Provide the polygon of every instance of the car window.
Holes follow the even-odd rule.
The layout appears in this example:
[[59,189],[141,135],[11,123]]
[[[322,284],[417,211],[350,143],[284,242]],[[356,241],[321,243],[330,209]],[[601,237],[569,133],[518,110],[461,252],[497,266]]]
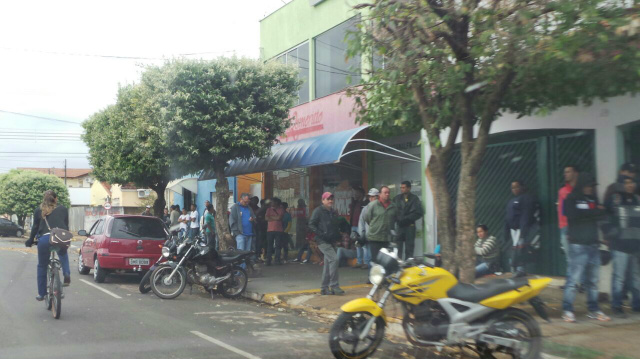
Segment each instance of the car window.
[[111,237],[115,238],[130,239],[138,239],[145,238],[143,239],[166,240],[166,235],[163,223],[158,219],[147,217],[132,217],[130,218],[117,218],[113,221]]
[[89,231],[89,235],[94,235],[97,227],[101,220],[99,220],[94,223]]
[[9,224],[10,221],[9,221],[5,219],[0,219],[0,225],[5,225]]
[[99,235],[103,234],[104,230],[104,225],[105,221],[101,219],[96,228],[96,232],[94,233],[97,235]]

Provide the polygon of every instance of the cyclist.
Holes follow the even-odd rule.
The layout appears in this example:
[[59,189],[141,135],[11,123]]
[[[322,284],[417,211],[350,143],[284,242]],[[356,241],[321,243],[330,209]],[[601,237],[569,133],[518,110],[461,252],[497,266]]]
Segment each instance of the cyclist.
[[[38,295],[35,300],[43,301],[47,290],[46,276],[50,257],[49,228],[43,218],[47,219],[50,228],[59,228],[69,230],[68,208],[58,204],[58,198],[56,193],[51,190],[47,190],[44,194],[43,202],[35,211],[33,215],[33,225],[31,231],[30,238],[25,242],[25,246],[30,247],[34,244],[34,240],[37,236],[38,257],[37,274]],[[61,263],[64,279],[64,286],[70,285],[70,269],[67,248],[58,250],[58,256]]]

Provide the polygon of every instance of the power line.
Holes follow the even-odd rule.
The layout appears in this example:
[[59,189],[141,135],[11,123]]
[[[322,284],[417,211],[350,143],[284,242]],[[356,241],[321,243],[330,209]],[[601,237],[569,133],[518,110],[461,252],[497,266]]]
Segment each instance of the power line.
[[64,120],[47,117],[40,116],[21,113],[4,110],[0,110],[0,113],[4,113],[18,115],[22,116],[35,118],[58,122],[69,123],[79,125],[81,125],[81,123],[73,121]]

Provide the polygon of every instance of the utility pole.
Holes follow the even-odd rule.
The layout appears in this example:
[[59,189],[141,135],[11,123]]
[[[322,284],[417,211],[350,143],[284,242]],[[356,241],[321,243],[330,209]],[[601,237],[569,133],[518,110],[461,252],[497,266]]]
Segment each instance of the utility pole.
[[65,158],[64,163],[64,181],[66,187],[67,185],[67,161]]

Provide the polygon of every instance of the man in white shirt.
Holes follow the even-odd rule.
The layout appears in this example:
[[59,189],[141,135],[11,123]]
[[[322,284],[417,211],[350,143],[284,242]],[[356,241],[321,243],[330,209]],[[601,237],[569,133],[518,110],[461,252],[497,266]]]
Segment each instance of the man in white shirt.
[[190,216],[186,208],[182,208],[182,213],[179,217],[178,221],[180,226],[179,235],[179,239],[184,239],[186,236],[189,228]]
[[190,225],[189,230],[188,237],[192,239],[198,234],[199,230],[199,215],[196,209],[196,205],[192,203],[191,208],[191,212],[189,213],[190,219]]

